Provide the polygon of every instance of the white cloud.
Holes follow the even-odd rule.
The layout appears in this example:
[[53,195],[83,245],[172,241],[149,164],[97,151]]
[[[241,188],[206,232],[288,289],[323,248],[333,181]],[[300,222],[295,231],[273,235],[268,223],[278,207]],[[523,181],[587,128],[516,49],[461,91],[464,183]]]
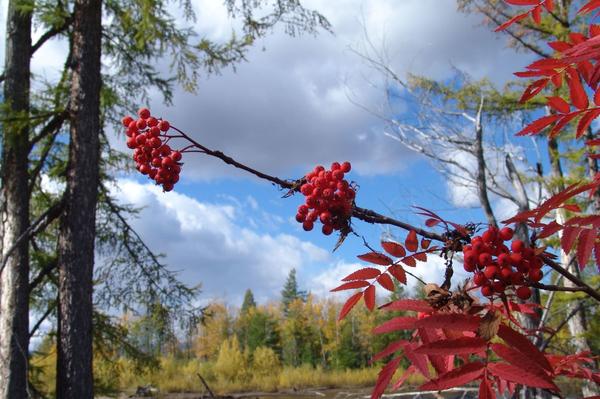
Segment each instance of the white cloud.
[[122,202],[144,207],[138,218],[130,222],[154,251],[167,254],[167,263],[175,270],[181,270],[180,277],[186,284],[193,285],[201,282],[203,287],[203,297],[225,297],[233,303],[240,302],[247,287],[253,290],[258,301],[276,298],[290,270],[295,267],[300,273],[305,266],[315,263],[328,263],[330,255],[328,251],[294,236],[280,232],[267,234],[247,227],[243,224],[247,217],[243,207],[229,203],[204,203],[177,192],[163,193],[159,187],[149,184],[142,184],[126,179],[119,181],[117,187],[111,188]]

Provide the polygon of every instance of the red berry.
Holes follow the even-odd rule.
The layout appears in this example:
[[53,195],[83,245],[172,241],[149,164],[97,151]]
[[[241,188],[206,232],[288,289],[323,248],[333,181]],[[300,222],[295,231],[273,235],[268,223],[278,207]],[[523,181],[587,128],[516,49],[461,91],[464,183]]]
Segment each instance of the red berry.
[[149,109],[147,108],[140,108],[138,112],[138,116],[142,119],[146,119],[150,117],[151,114]]
[[153,137],[159,137],[160,135],[160,129],[158,127],[154,126],[149,129],[148,134]]
[[122,123],[125,127],[129,127],[129,126],[133,120],[134,121],[132,117],[128,115],[122,118]]
[[510,264],[511,262],[510,256],[509,255],[505,253],[502,253],[498,255],[497,260],[498,264],[502,266],[506,266]]
[[516,285],[522,285],[525,281],[522,273],[518,272],[513,272],[511,276],[511,284]]
[[133,149],[137,147],[137,143],[135,139],[135,138],[132,137],[127,140],[127,147],[131,149]]
[[501,268],[500,273],[501,278],[506,281],[510,281],[510,279],[512,275],[512,270],[508,267],[504,267],[506,268]]
[[168,157],[163,158],[161,162],[161,165],[164,167],[168,167],[173,165],[174,163],[173,159],[171,157],[167,156]]
[[498,268],[495,266],[487,266],[484,270],[484,275],[489,279],[493,279],[497,273],[498,272]]
[[540,269],[531,269],[529,272],[529,280],[533,281],[534,282],[538,282],[542,279],[543,275],[543,274]]
[[346,161],[341,164],[341,170],[345,173],[346,173],[350,172],[351,168],[351,163],[347,161]]
[[330,224],[324,224],[322,228],[322,233],[325,235],[331,235],[333,231],[333,226]]
[[305,214],[307,214],[309,210],[308,206],[304,204],[302,205],[300,205],[298,209],[298,213]]
[[165,120],[161,120],[158,124],[159,129],[164,132],[168,131],[170,127],[170,126],[169,122]]
[[477,266],[473,263],[469,263],[465,262],[463,265],[465,271],[470,272],[471,272],[475,271],[476,267]]
[[493,290],[491,286],[487,285],[486,285],[481,288],[481,294],[484,296],[489,297],[489,296],[493,295]]
[[307,183],[302,185],[300,191],[301,191],[303,195],[307,196],[311,195],[314,189],[314,187],[309,183]]
[[151,169],[149,165],[148,164],[145,164],[141,165],[140,169],[139,169],[141,173],[145,175],[149,173]]
[[148,119],[147,117],[147,123],[148,127],[156,127],[158,125],[158,121],[157,119],[153,117],[149,117]]
[[522,252],[525,247],[525,244],[520,240],[513,240],[511,244],[511,250],[514,252]]
[[145,134],[141,134],[137,136],[136,137],[136,143],[139,145],[143,145],[146,141],[146,136]]
[[490,229],[488,229],[482,234],[482,238],[484,242],[490,244],[494,242],[496,238],[496,233],[494,230]]
[[181,152],[177,151],[172,151],[170,155],[170,157],[174,160],[172,161],[178,162],[182,159],[182,155]]
[[165,192],[169,192],[169,191],[173,190],[174,186],[172,183],[164,183],[163,185],[163,189]]
[[313,221],[307,220],[306,219],[303,223],[303,228],[305,231],[309,231],[313,229],[314,225]]
[[157,137],[152,137],[149,142],[150,146],[150,147],[155,148],[159,148],[161,145],[162,144],[160,139]]
[[522,255],[519,253],[513,253],[511,254],[510,255],[510,260],[513,266],[517,267],[522,263],[523,259]]
[[486,252],[482,253],[481,253],[478,258],[479,264],[483,266],[486,266],[492,263],[492,258],[490,254]]
[[509,227],[505,227],[501,229],[499,233],[500,238],[504,241],[508,241],[512,239],[514,234],[514,230]]
[[495,292],[499,293],[503,293],[505,289],[505,284],[501,281],[494,281],[492,284],[492,288],[493,288]]
[[474,282],[476,286],[481,286],[485,284],[488,280],[482,272],[476,272],[473,278],[473,282]]
[[525,300],[529,299],[531,296],[531,290],[529,287],[525,286],[521,286],[516,290],[516,294],[520,299]]
[[147,124],[145,120],[143,119],[138,119],[136,122],[136,127],[141,130],[146,128],[147,126]]
[[306,219],[306,214],[298,213],[296,215],[296,221],[300,223],[303,223]]

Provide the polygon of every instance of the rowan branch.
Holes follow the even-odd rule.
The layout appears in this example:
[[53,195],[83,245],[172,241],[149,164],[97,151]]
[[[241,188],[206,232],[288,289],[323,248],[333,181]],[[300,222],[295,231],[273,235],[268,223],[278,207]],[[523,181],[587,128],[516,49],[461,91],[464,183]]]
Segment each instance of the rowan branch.
[[[591,297],[600,303],[600,292],[592,287],[570,272],[548,257],[544,257],[544,263],[562,275],[568,280],[577,285],[571,288],[577,288],[577,291],[584,292]],[[563,288],[570,288],[568,287],[560,287]]]

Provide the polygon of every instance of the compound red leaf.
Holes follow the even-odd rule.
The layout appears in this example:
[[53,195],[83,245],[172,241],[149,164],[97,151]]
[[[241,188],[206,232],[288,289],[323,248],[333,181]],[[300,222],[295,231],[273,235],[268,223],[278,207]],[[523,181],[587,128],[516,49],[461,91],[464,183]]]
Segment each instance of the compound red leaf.
[[388,270],[388,272],[392,274],[400,283],[406,285],[407,281],[407,277],[405,272],[403,268],[399,265],[392,265]]
[[350,311],[353,308],[363,295],[363,292],[359,292],[350,297],[345,303],[342,308],[339,315],[338,320],[342,320]]
[[413,252],[417,251],[418,249],[418,240],[416,232],[417,231],[411,230],[408,234],[405,241],[405,246],[408,251]]
[[396,331],[401,330],[414,329],[417,318],[411,317],[396,317],[392,319],[385,322],[379,326],[373,329],[373,334],[382,334]]
[[384,250],[389,254],[395,257],[402,257],[406,255],[406,252],[404,248],[401,244],[394,242],[387,241],[383,241],[381,244]]
[[580,269],[584,269],[587,263],[591,256],[593,248],[594,248],[597,231],[596,229],[584,229],[582,233],[579,236],[579,242],[577,248],[577,257]]
[[354,272],[342,279],[342,281],[361,280],[371,279],[374,278],[378,277],[381,273],[379,269],[367,267]]
[[408,343],[408,342],[404,340],[400,340],[391,343],[385,348],[380,352],[374,355],[371,360],[371,363],[376,362],[376,361],[381,359],[392,354],[405,347]]
[[362,288],[370,285],[370,283],[366,281],[362,280],[354,280],[356,281],[351,281],[343,284],[331,290],[331,292],[341,291],[346,290],[360,288]]
[[581,138],[585,133],[588,128],[594,119],[600,115],[600,109],[593,109],[583,115],[578,124],[576,132],[576,138]]
[[491,346],[492,350],[501,358],[514,366],[518,368],[522,368],[529,371],[531,373],[536,375],[540,378],[545,379],[551,382],[551,378],[548,376],[547,372],[542,369],[539,364],[534,361],[526,354],[502,344],[495,343]]
[[501,323],[497,335],[513,348],[523,353],[537,363],[540,367],[549,372],[553,370],[547,359],[541,351],[530,341],[523,335],[509,327]]
[[559,390],[554,383],[550,380],[542,378],[528,370],[523,369],[506,363],[492,363],[487,365],[489,372],[498,377],[515,383],[521,384],[525,386],[532,387],[549,389],[555,391]]
[[492,389],[491,382],[489,382],[487,378],[483,378],[479,388],[479,399],[496,399],[496,396],[494,390]]
[[409,299],[401,299],[389,303],[382,306],[381,309],[389,310],[404,311],[412,311],[426,313],[430,313],[434,310],[427,302],[423,300]]
[[384,288],[392,292],[396,291],[395,290],[395,287],[393,282],[390,276],[386,273],[383,274],[382,274],[377,278],[377,282]]
[[425,344],[416,349],[414,352],[429,355],[445,355],[478,353],[486,349],[487,343],[479,337],[463,337],[456,339],[451,339],[441,340]]
[[553,123],[562,118],[562,115],[549,115],[538,119],[534,121],[528,125],[516,134],[517,136],[521,136],[529,134],[536,134],[546,127]]
[[365,305],[371,312],[374,308],[375,306],[375,299],[376,289],[374,285],[371,285],[365,289],[364,294],[364,299]]
[[582,85],[579,75],[577,71],[571,68],[569,68],[566,75],[571,101],[574,106],[582,110],[587,108],[589,104],[588,97]]
[[439,377],[424,384],[419,387],[420,390],[442,390],[464,385],[478,378],[482,375],[485,365],[480,362],[475,362],[471,363],[468,363],[460,367],[440,375]]
[[563,98],[556,96],[552,96],[554,97],[549,97],[547,98],[548,100],[547,104],[554,109],[560,113],[561,113],[565,114],[570,112],[570,106]]
[[372,390],[371,399],[378,399],[381,397],[392,378],[398,367],[401,360],[402,359],[398,357],[393,359],[384,366],[380,371],[373,392]]
[[480,317],[471,315],[454,313],[455,314],[435,314],[417,321],[416,326],[422,328],[441,328],[450,330],[471,331],[477,331],[481,321]]
[[389,265],[393,263],[393,260],[387,256],[383,254],[376,252],[365,253],[367,254],[358,255],[357,257],[362,260],[371,263],[385,266]]

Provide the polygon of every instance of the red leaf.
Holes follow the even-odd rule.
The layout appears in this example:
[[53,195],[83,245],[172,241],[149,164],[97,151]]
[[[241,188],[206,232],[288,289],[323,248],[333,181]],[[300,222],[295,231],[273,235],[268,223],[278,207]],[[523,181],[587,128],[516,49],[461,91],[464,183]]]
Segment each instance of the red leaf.
[[543,129],[549,125],[556,121],[562,117],[561,115],[549,115],[538,119],[534,121],[528,125],[516,134],[517,136],[521,136],[529,134],[536,134]]
[[376,354],[372,357],[371,362],[372,363],[385,357],[396,352],[405,346],[406,346],[407,342],[408,341],[403,340],[399,340],[391,343],[384,349],[380,352]]
[[414,329],[417,319],[413,317],[396,317],[390,320],[373,329],[373,334],[380,334],[387,333],[400,330]]
[[554,85],[556,88],[560,88],[562,85],[562,74],[558,73],[555,74],[551,76],[551,80]]
[[383,241],[381,244],[384,250],[389,254],[395,257],[402,257],[406,255],[406,252],[404,248],[401,244],[393,242],[389,242]]
[[559,391],[558,387],[551,381],[540,377],[528,370],[525,370],[506,363],[492,363],[488,365],[488,369],[491,373],[500,378],[503,379],[530,387],[544,388],[556,391]]
[[538,348],[523,335],[509,327],[501,323],[497,335],[512,347],[528,356],[545,370],[552,373],[552,368],[547,359],[542,352],[540,352]]
[[563,98],[556,96],[552,96],[554,97],[548,97],[548,105],[553,108],[560,113],[561,113],[565,114],[570,112],[570,106]]
[[565,226],[563,230],[563,234],[561,240],[561,247],[565,253],[569,253],[576,239],[579,235],[583,229],[577,227]]
[[536,238],[540,239],[546,238],[554,234],[559,231],[564,227],[555,221],[552,221],[541,230],[540,233]]
[[378,277],[381,273],[382,272],[378,269],[374,268],[367,267],[369,268],[364,268],[354,272],[342,279],[342,281],[361,280],[363,280],[370,279]]
[[583,34],[579,32],[570,32],[569,35],[570,42],[576,45],[585,42],[587,39],[587,37]]
[[424,384],[419,387],[420,390],[443,390],[466,384],[480,377],[485,366],[482,362],[474,362],[473,363],[469,363],[441,375],[439,377]]
[[554,8],[554,4],[553,0],[546,0],[544,3],[544,5],[548,12],[553,12]]
[[427,260],[427,254],[423,252],[418,252],[413,255],[413,257],[417,260],[422,262],[426,262]]
[[408,234],[405,241],[405,245],[407,250],[411,252],[414,252],[418,250],[418,240],[416,232],[412,229]]
[[493,344],[491,347],[494,352],[501,358],[514,366],[518,368],[522,368],[529,371],[531,373],[536,375],[540,378],[551,382],[551,379],[545,371],[534,361],[526,354],[502,344]]
[[371,285],[365,289],[364,294],[364,298],[365,306],[371,311],[374,309],[375,305],[375,295],[376,289],[374,285]]
[[428,360],[427,356],[415,353],[414,349],[419,345],[415,343],[412,343],[406,347],[404,353],[406,358],[420,371],[422,375],[428,378],[430,377],[430,374],[428,364]]
[[395,288],[394,284],[390,276],[386,273],[383,273],[385,274],[381,274],[377,279],[377,282],[384,288],[392,292],[394,292]]
[[579,236],[579,242],[577,248],[577,257],[580,269],[583,270],[587,264],[588,261],[591,256],[594,247],[597,230],[595,229],[584,229],[582,233]]
[[486,349],[487,343],[479,337],[464,337],[456,339],[450,339],[437,341],[422,345],[418,348],[414,352],[429,355],[441,355],[464,354],[478,353]]
[[378,374],[378,378],[373,391],[371,395],[371,399],[378,399],[381,397],[398,367],[401,360],[402,359],[398,357],[393,359],[384,366]]
[[425,223],[427,227],[433,227],[442,222],[438,219],[430,218],[426,220]]
[[562,41],[557,41],[553,42],[548,42],[547,44],[553,49],[558,52],[563,52],[570,49],[572,45],[566,42]]
[[539,25],[540,23],[541,25],[541,14],[542,10],[541,6],[536,6],[538,7],[533,8],[532,13],[532,18],[535,23]]
[[433,309],[427,302],[423,300],[409,299],[401,299],[388,303],[380,308],[387,310],[408,311],[413,311],[418,312],[429,313],[433,311]]
[[549,133],[549,137],[552,138],[556,136],[569,122],[579,115],[580,111],[577,111],[572,113],[562,116],[556,125],[553,127]]
[[589,28],[589,31],[590,37],[594,37],[600,35],[600,25],[595,24],[591,24]]
[[531,5],[536,5],[540,2],[537,0],[505,0],[506,2],[512,5],[522,6]]
[[383,254],[376,252],[365,253],[367,254],[358,255],[357,257],[362,260],[371,263],[385,266],[389,265],[393,263],[393,260],[387,256]]
[[514,23],[527,17],[528,13],[529,12],[524,12],[526,13],[519,14],[513,17],[509,20],[502,24],[494,30],[496,31],[494,32],[498,32],[503,30]]
[[400,261],[408,266],[412,267],[416,267],[416,262],[414,257],[413,256],[409,256],[409,257],[402,258]]
[[359,301],[363,294],[362,292],[359,292],[350,297],[345,303],[340,312],[340,314],[338,318],[338,321],[343,319],[356,304]]
[[392,388],[394,390],[396,390],[401,387],[408,378],[416,372],[416,367],[412,365],[406,369],[406,370],[400,378],[396,382]]
[[580,120],[577,127],[576,138],[581,138],[579,137],[583,136],[587,129],[595,118],[597,118],[600,113],[600,109],[594,109],[584,114],[584,115]]
[[594,247],[594,249],[596,265],[599,271],[600,271],[600,242],[597,242]]
[[423,250],[427,250],[429,247],[431,243],[431,240],[423,238],[421,241],[421,247]]
[[596,106],[600,106],[600,87],[595,91],[594,98],[594,102]]
[[479,399],[496,399],[496,396],[494,391],[490,385],[490,383],[487,378],[483,378],[479,388]]
[[403,268],[399,265],[392,265],[388,270],[388,272],[392,274],[400,283],[406,285],[407,281],[406,273],[405,272]]
[[471,331],[477,331],[479,327],[481,319],[476,316],[454,313],[456,314],[437,314],[418,320],[416,324],[417,327],[428,328],[442,328],[450,330]]
[[578,13],[583,15],[592,11],[595,9],[600,7],[600,0],[591,0],[582,7],[578,12]]
[[524,103],[539,93],[548,84],[549,80],[548,78],[544,78],[539,80],[535,81],[526,88],[522,96],[519,101],[519,103]]
[[360,288],[362,288],[370,285],[370,283],[366,281],[362,280],[354,280],[356,281],[351,281],[343,284],[331,290],[331,292],[341,291],[346,290]]
[[579,75],[575,69],[569,68],[566,76],[570,94],[571,102],[575,107],[582,110],[587,108],[589,104],[588,97],[582,85]]

